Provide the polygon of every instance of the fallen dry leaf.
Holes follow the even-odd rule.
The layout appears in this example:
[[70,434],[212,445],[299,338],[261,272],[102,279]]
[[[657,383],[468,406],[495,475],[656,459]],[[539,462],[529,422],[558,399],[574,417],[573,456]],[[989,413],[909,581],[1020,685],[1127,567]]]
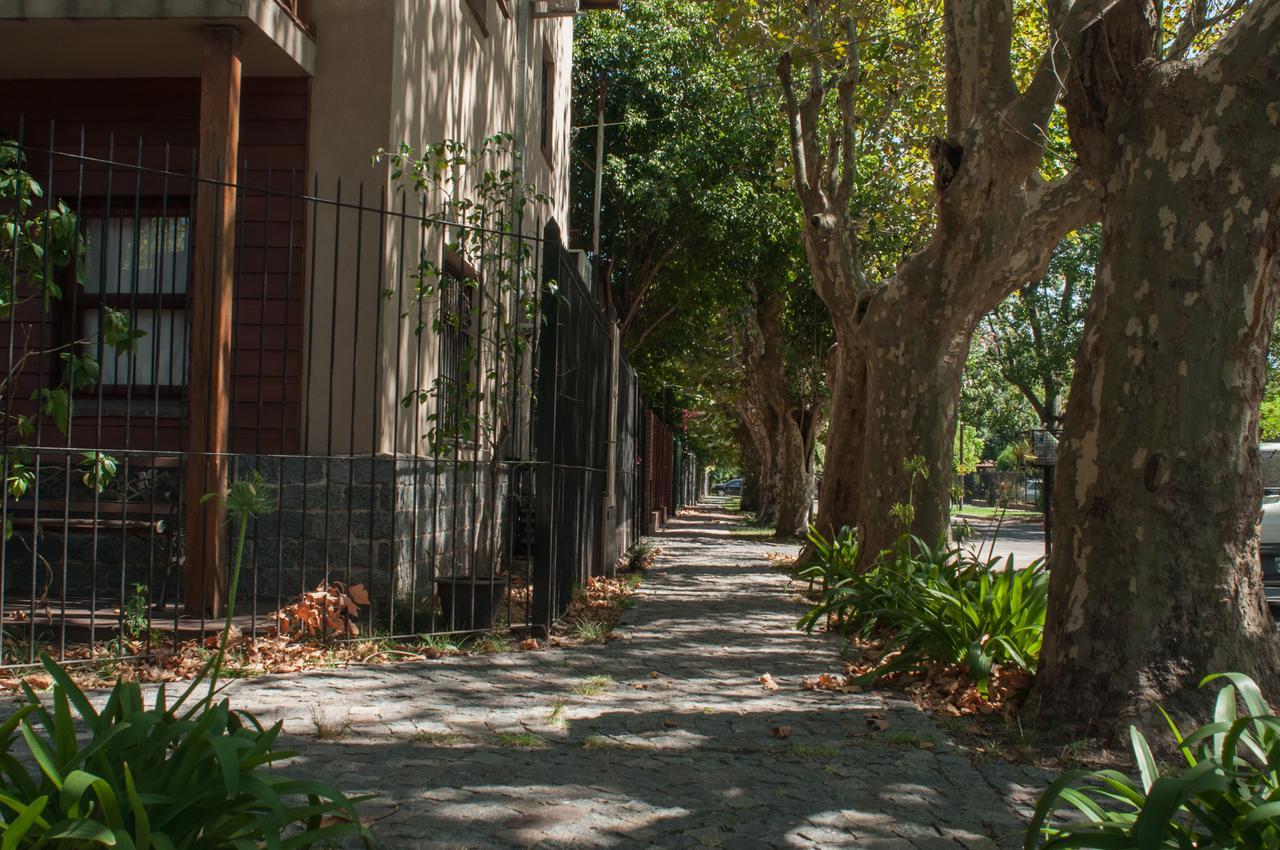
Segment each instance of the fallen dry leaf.
[[657,671],[651,671],[649,675],[651,679],[659,679],[661,674]]
[[1034,763],[1037,756],[1035,749],[1029,746],[1021,745],[1012,748],[1008,754],[1014,761],[1022,763]]
[[768,727],[768,736],[775,738],[787,738],[791,736],[793,729],[791,725],[778,725]]
[[664,727],[671,728],[679,728],[680,724],[674,720],[668,719],[663,721]]
[[883,714],[870,714],[865,717],[865,722],[870,729],[875,732],[884,731],[889,728],[889,722]]
[[633,688],[638,689],[648,689],[648,683],[638,682],[633,684]]
[[764,689],[770,691],[777,691],[780,686],[773,678],[770,673],[765,673],[760,677],[759,682]]
[[815,679],[804,679],[801,686],[808,690],[825,690],[840,691],[858,687],[852,684],[849,677],[823,673]]
[[520,642],[519,649],[524,650],[537,650],[541,646],[538,640],[533,638],[529,638]]

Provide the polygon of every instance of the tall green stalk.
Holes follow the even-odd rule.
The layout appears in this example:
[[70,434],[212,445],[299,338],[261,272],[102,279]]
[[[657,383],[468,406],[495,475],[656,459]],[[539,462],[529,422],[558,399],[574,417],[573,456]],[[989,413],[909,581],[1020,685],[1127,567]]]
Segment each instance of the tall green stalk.
[[[217,652],[198,681],[208,675],[209,681],[208,693],[203,703],[207,705],[212,703],[225,658],[231,632],[249,520],[269,512],[274,507],[271,498],[265,491],[267,485],[260,473],[255,470],[250,477],[235,482],[226,494],[228,516],[238,523],[236,552],[231,575],[223,627]],[[218,498],[218,494],[205,494],[202,501]]]

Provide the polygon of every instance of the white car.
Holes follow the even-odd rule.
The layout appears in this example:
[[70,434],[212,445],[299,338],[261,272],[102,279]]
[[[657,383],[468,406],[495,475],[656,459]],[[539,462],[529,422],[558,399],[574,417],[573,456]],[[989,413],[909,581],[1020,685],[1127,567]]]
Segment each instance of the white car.
[[1264,589],[1267,600],[1272,606],[1280,606],[1280,493],[1268,491],[1263,500],[1260,534],[1260,550]]

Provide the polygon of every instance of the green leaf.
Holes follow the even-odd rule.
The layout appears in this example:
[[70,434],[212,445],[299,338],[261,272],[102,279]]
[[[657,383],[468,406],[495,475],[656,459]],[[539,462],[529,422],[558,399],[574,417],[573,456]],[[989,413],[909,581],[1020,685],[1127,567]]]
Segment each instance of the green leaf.
[[1153,785],[1159,777],[1159,770],[1147,742],[1136,726],[1130,726],[1130,739],[1140,773],[1144,791],[1149,793]]
[[33,757],[44,774],[53,783],[55,787],[60,789],[63,781],[63,777],[54,757],[43,740],[36,734],[30,723],[26,721],[22,726],[22,734]]
[[41,815],[48,802],[48,796],[41,796],[25,807],[5,830],[0,838],[0,850],[16,850],[34,827],[41,825]]
[[98,821],[90,819],[79,819],[49,834],[48,839],[59,839],[80,842],[89,842],[109,847],[116,847],[121,846],[114,831]]

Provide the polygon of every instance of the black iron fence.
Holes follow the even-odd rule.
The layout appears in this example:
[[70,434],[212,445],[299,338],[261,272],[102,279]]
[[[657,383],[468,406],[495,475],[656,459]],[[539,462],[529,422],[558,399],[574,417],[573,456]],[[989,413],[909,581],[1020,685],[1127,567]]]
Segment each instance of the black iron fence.
[[[502,628],[546,629],[587,576],[605,574],[643,527],[646,455],[636,374],[616,353],[612,319],[594,300],[553,222],[537,237],[497,215],[462,225],[433,215],[423,197],[241,167],[237,185],[204,180],[154,149],[94,156],[82,147],[28,146],[0,142],[0,216],[9,235],[0,245],[0,364],[4,485],[0,503],[0,666],[31,664],[44,647],[73,660],[81,649],[113,641],[117,650],[191,638],[215,629],[235,540],[219,523],[215,550],[191,543],[216,513],[193,494],[192,469],[234,481],[256,473],[266,481],[274,506],[248,524],[236,623],[248,634],[285,627],[338,638],[372,634],[400,637]],[[230,226],[202,245],[196,197],[212,188]],[[352,604],[317,623],[298,601],[335,587]],[[197,315],[222,274],[230,318],[222,330]],[[192,399],[223,408],[227,423],[220,448],[210,449],[211,415]],[[211,394],[203,383],[212,362],[229,370],[229,392]],[[224,268],[200,263],[208,252],[230,258]]]

